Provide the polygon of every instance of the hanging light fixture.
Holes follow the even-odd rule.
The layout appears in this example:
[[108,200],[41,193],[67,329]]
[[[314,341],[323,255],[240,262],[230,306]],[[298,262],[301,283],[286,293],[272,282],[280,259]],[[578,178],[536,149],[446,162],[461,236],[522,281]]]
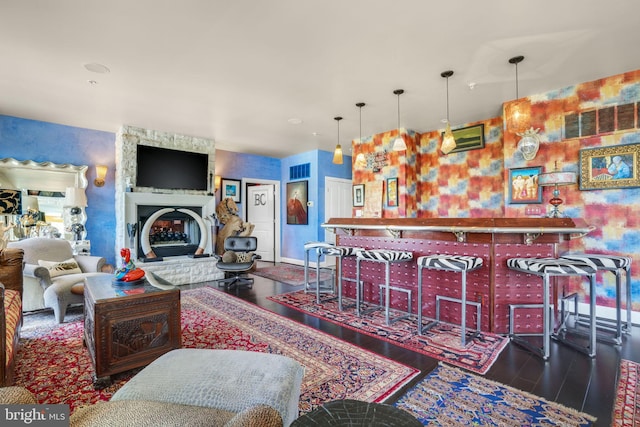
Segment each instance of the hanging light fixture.
[[400,95],[404,93],[404,89],[397,89],[392,92],[397,95],[398,103],[398,109],[397,107],[398,115],[398,135],[393,144],[393,151],[403,151],[407,149],[406,143],[405,142],[401,135],[400,126]]
[[[508,117],[512,125],[516,131],[521,131],[523,127],[521,123],[523,120],[525,115],[523,111],[521,111],[521,107],[518,102],[511,105]],[[516,100],[520,99],[519,98],[519,87],[518,68],[518,64],[524,60],[524,56],[516,56],[509,59],[508,63],[515,65],[515,72]]]
[[450,126],[449,115],[449,83],[448,85],[449,78],[455,73],[451,70],[441,72],[441,77],[446,78],[446,126],[442,141],[441,148],[442,153],[446,155],[456,148],[456,143]]
[[338,136],[337,143],[336,147],[334,151],[333,162],[335,164],[343,164],[343,154],[340,142],[339,121],[342,120],[342,117],[333,117],[335,118],[333,119],[337,121],[338,129]]
[[[361,152],[357,154],[355,161],[355,165],[354,165],[356,169],[362,169],[366,167],[366,159],[365,154]],[[355,104],[359,108],[360,130],[359,144],[363,143],[362,142],[362,107],[366,105],[363,101]]]

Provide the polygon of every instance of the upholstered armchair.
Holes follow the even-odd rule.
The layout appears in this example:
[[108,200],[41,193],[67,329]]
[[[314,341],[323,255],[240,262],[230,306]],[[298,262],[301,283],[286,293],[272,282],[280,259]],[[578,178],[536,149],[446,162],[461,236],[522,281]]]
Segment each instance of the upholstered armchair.
[[23,249],[24,253],[24,288],[23,311],[32,311],[47,308],[53,309],[55,317],[58,323],[63,323],[68,305],[83,303],[84,280],[86,276],[105,274],[100,272],[106,262],[105,258],[96,256],[74,256],[70,243],[66,240],[36,237],[8,243],[7,247]]

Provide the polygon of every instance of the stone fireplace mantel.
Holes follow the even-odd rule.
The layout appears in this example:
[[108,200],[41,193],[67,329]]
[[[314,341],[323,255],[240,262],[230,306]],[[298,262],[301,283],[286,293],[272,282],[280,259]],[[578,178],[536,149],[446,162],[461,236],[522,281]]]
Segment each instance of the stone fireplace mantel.
[[[215,175],[215,144],[213,140],[126,126],[122,126],[116,136],[116,177],[115,181],[116,193],[116,260],[120,260],[119,250],[126,247],[130,248],[133,260],[137,260],[144,254],[138,254],[137,244],[132,245],[127,232],[127,224],[136,224],[138,217],[138,206],[158,206],[178,208],[199,208],[208,235],[204,254],[212,254],[215,240],[215,224],[212,220],[212,216],[215,212],[215,197],[202,191],[176,190],[159,190],[143,187],[137,187],[135,180],[137,170],[136,159],[137,145],[141,144],[186,151],[207,153],[209,161],[209,175]],[[191,258],[187,256],[166,257],[163,261],[143,263],[137,261],[137,265],[148,272],[152,271],[164,279],[176,285],[223,279],[224,273],[217,269],[215,258]],[[159,171],[159,173],[171,173],[171,171]],[[138,234],[142,226],[138,223]]]

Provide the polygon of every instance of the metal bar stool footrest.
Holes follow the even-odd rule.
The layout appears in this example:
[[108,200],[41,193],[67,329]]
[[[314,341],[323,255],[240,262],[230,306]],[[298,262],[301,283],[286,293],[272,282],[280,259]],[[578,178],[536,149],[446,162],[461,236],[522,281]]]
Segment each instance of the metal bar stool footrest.
[[[407,304],[408,310],[407,314],[403,315],[390,319],[390,323],[403,319],[406,319],[410,317],[412,313],[411,305],[412,297],[412,292],[410,289],[397,287],[393,286],[389,286],[390,291],[397,291],[402,292],[407,294],[407,299],[408,303]],[[383,306],[384,296],[383,291],[386,286],[385,284],[379,284],[379,300],[380,306]]]
[[[579,313],[578,308],[578,293],[572,293],[561,298],[561,323],[556,333],[559,334],[568,332],[584,336],[588,336],[589,332],[583,329],[578,328],[578,325],[587,327],[590,326],[590,316],[583,313]],[[622,345],[622,334],[621,325],[615,320],[609,319],[595,318],[596,334],[596,340],[615,345]],[[564,308],[568,300],[573,300],[574,308],[572,312]],[[568,320],[573,315],[573,326],[569,325]]]

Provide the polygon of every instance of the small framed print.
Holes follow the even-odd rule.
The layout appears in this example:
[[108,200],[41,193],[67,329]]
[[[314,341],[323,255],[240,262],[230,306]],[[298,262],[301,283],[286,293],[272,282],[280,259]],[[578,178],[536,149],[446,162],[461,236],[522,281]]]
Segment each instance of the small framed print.
[[386,201],[388,207],[398,207],[398,178],[387,178],[386,195]]
[[360,207],[364,206],[364,196],[365,198],[364,189],[364,184],[355,184],[357,185],[353,185],[353,206],[356,207]]
[[221,195],[222,199],[230,198],[237,203],[241,203],[241,181],[233,179],[222,178],[221,183]]
[[509,196],[508,203],[513,204],[531,204],[542,203],[542,192],[538,182],[538,177],[540,174],[542,169],[541,165],[536,167],[516,168],[509,170]]

